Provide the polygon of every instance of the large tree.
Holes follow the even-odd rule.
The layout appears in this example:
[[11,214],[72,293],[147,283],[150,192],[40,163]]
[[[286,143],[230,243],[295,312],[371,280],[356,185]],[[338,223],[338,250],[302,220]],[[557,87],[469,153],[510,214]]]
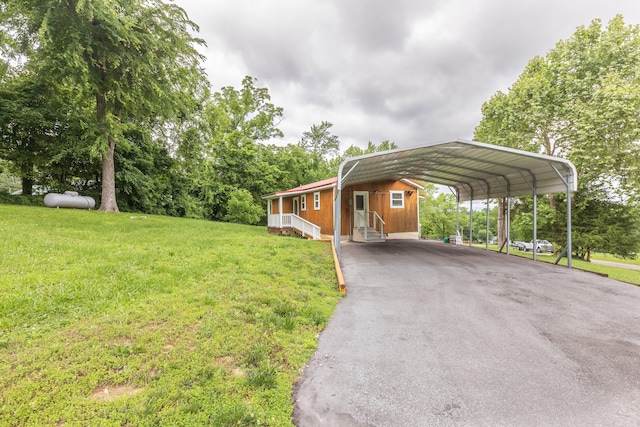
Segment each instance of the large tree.
[[[640,165],[640,57],[640,26],[625,25],[622,16],[615,16],[604,29],[599,20],[595,20],[587,27],[579,27],[569,39],[561,41],[544,57],[536,57],[531,60],[522,74],[507,93],[498,92],[482,108],[483,118],[474,135],[476,140],[547,154],[566,157],[576,165],[579,178],[579,198],[583,200],[624,201],[629,208],[639,200],[640,176],[638,169]],[[600,227],[576,229],[576,238],[581,238],[580,233],[601,234],[607,232]],[[556,222],[550,230],[562,242],[563,224]],[[581,222],[580,213],[584,210],[577,210],[574,219],[577,224]],[[556,198],[551,198],[551,207],[557,210]],[[628,252],[635,252],[635,245],[631,245]],[[594,242],[598,239],[583,239]]]
[[206,126],[202,134],[206,140],[203,144],[190,143],[188,138],[179,151],[179,155],[187,160],[200,198],[207,211],[207,217],[216,220],[224,220],[227,215],[227,207],[233,193],[240,189],[245,189],[259,202],[260,196],[274,190],[281,180],[282,172],[273,161],[272,150],[262,143],[284,136],[278,126],[282,118],[283,110],[273,104],[267,88],[256,86],[257,80],[248,76],[243,79],[241,88],[237,89],[231,86],[225,87],[214,93],[212,99],[207,102],[203,115]]
[[150,133],[154,127],[163,126],[165,121],[188,113],[194,106],[194,101],[203,89],[205,80],[199,65],[202,58],[195,47],[202,42],[191,34],[198,30],[180,7],[157,0],[22,0],[8,3],[8,13],[28,20],[28,25],[17,26],[10,31],[17,32],[27,30],[37,39],[35,54],[46,67],[42,71],[56,78],[59,84],[87,94],[94,99],[94,116],[87,124],[86,140],[100,157],[102,166],[102,196],[100,210],[117,212],[114,153],[117,144],[126,143],[125,134],[135,128]]

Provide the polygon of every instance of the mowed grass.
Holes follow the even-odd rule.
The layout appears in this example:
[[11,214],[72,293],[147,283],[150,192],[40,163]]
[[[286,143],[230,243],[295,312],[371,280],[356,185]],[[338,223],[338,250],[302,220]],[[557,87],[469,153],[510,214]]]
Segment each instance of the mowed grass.
[[264,425],[291,426],[293,385],[315,349],[317,338],[340,298],[329,244],[268,235],[265,228],[164,217],[0,205],[0,425],[106,426],[197,425],[234,426]]

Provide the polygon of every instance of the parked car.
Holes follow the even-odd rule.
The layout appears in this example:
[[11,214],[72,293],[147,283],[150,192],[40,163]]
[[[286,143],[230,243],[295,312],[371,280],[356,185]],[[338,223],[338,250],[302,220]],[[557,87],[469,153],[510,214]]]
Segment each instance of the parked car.
[[[538,253],[547,252],[554,252],[554,248],[553,244],[546,240],[537,240],[537,243],[536,248]],[[525,251],[533,251],[534,249],[534,241],[532,240],[531,242],[525,243],[524,250]]]
[[511,244],[512,249],[525,250],[525,242],[521,241],[513,241]]

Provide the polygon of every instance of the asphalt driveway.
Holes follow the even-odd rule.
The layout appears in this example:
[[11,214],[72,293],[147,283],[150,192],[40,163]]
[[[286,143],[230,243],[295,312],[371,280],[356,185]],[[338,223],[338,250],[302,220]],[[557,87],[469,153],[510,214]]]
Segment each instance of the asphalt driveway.
[[427,241],[390,241],[379,244],[343,244],[341,261],[348,291],[320,338],[319,346],[296,389],[294,420],[297,426],[549,426],[640,426],[640,288],[588,273],[478,249]]

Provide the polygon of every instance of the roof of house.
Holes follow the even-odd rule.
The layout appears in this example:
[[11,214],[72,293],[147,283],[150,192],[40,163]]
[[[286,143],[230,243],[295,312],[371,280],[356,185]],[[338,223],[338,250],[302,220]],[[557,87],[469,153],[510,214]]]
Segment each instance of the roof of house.
[[[337,177],[333,177],[328,179],[323,180],[303,185],[292,189],[271,193],[263,196],[264,199],[269,199],[284,196],[288,196],[326,189],[335,187],[337,183]],[[404,178],[400,180],[418,189],[423,189],[424,186],[410,179]]]

